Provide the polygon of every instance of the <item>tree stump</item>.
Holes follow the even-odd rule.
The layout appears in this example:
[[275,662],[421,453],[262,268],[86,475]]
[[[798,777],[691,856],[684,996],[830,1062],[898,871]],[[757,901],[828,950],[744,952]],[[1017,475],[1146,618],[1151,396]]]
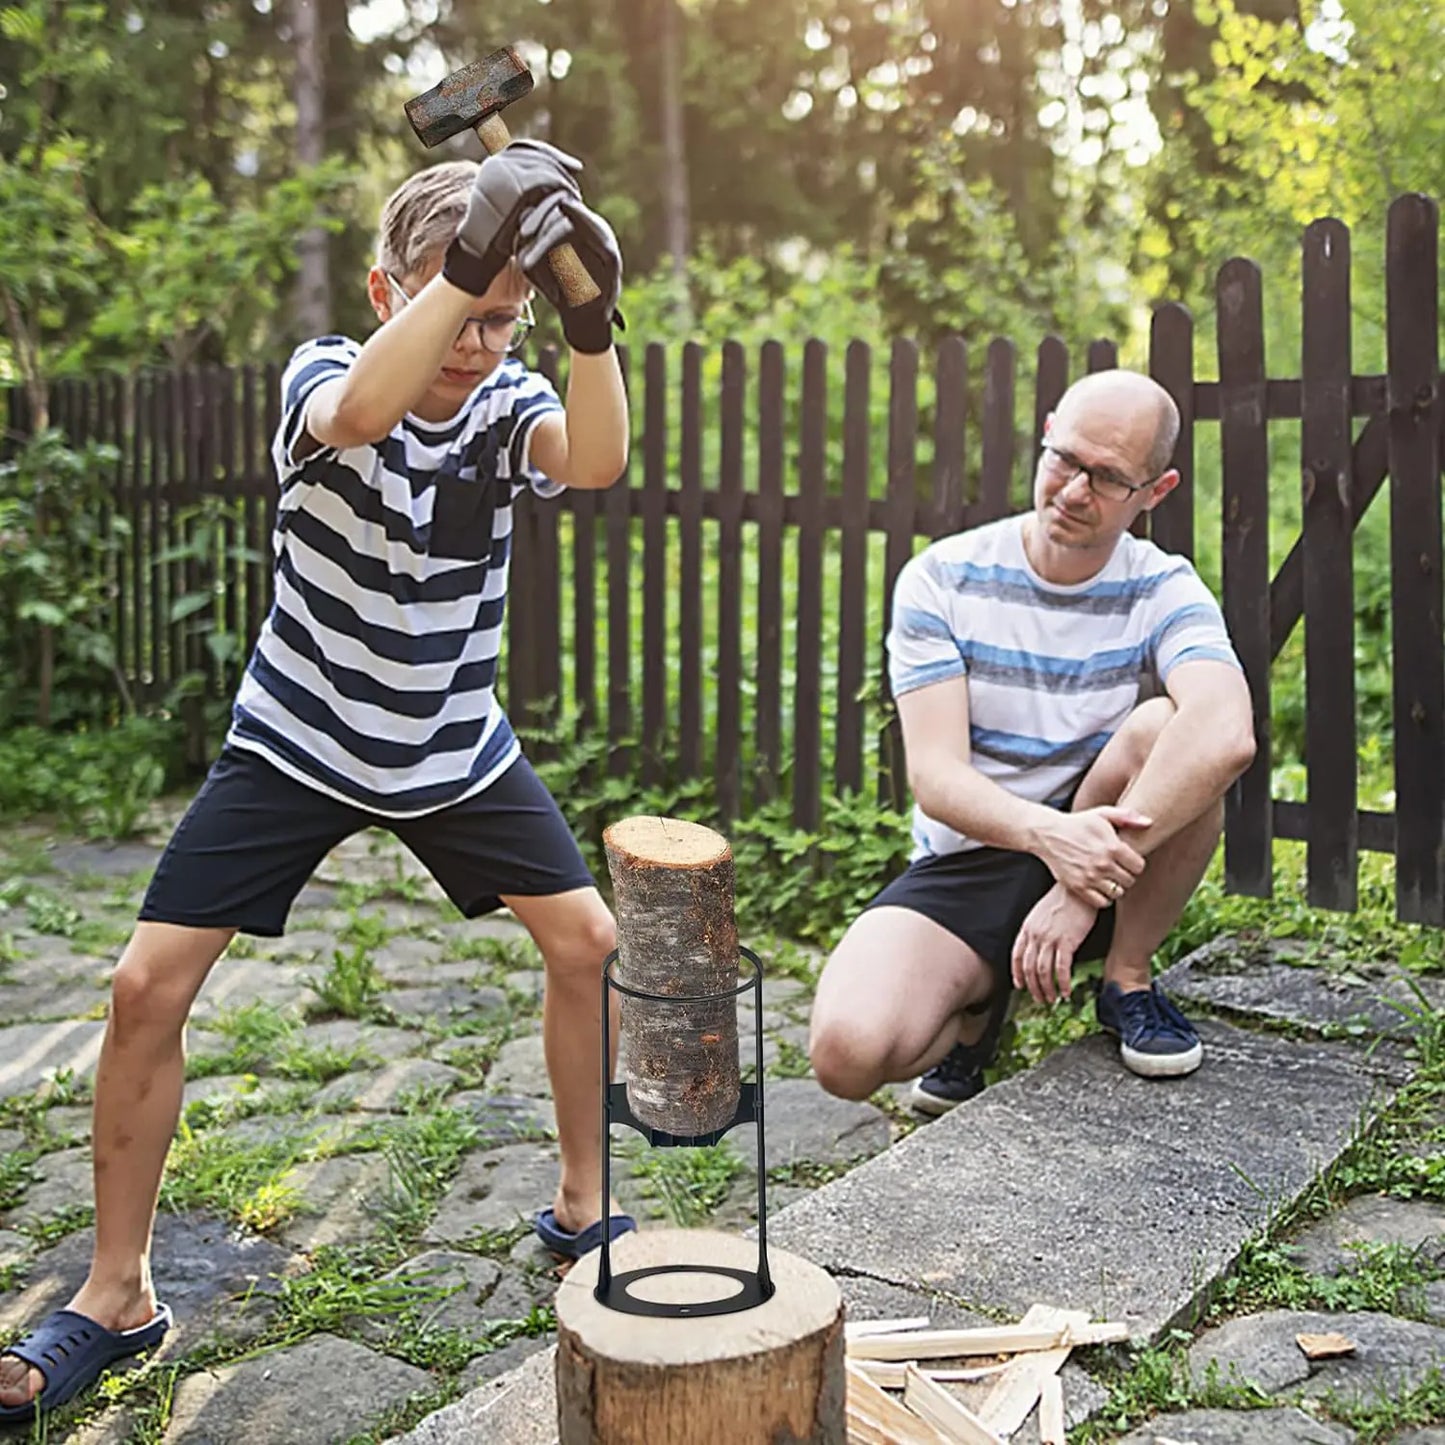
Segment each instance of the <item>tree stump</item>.
[[[761,1306],[731,1314],[688,1319],[641,1316],[613,1311],[594,1298],[601,1252],[593,1250],[571,1269],[558,1290],[557,1400],[560,1445],[843,1445],[846,1440],[846,1384],[842,1301],[836,1284],[824,1270],[788,1252],[769,1249],[769,1270],[777,1292]],[[624,1235],[611,1247],[614,1273],[664,1264],[702,1263],[751,1271],[757,1264],[757,1244],[718,1232],[662,1229]],[[704,1274],[670,1274],[634,1283],[631,1296],[676,1303],[716,1299],[732,1289],[732,1282]]]
[[[739,953],[734,908],[734,865],[728,841],[710,828],[681,820],[643,816],[623,820],[605,830],[604,841],[616,904],[619,954],[613,977],[628,988],[680,998],[722,994],[738,987]],[[651,1128],[686,1137],[708,1134],[732,1122],[740,1097],[737,1000],[734,995],[708,1002],[666,1003],[633,998],[621,995],[621,1040],[629,1106],[638,1120]]]

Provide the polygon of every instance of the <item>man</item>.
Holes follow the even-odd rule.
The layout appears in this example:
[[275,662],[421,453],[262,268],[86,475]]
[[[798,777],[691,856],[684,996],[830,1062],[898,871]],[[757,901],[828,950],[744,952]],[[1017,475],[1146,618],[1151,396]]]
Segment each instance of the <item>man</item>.
[[[537,1218],[537,1231],[556,1253],[573,1257],[634,1224],[626,1215],[600,1220],[600,968],[615,939],[613,921],[554,802],[531,768],[493,694],[507,585],[513,499],[528,486],[542,495],[610,486],[623,469],[628,447],[626,399],[612,337],[622,261],[609,226],[582,203],[575,160],[542,143],[519,141],[482,163],[444,163],[413,176],[387,200],[367,293],[381,325],[364,344],[333,335],[300,346],[285,371],[274,455],[281,490],[276,531],[276,598],[241,686],[226,746],[157,866],[134,933],[118,964],[96,1083],[93,1135],[97,1235],[90,1274],[70,1304],[0,1355],[0,1425],[53,1409],[90,1385],[107,1365],[158,1344],[172,1320],[151,1283],[150,1240],[158,1188],[183,1096],[185,1022],[196,993],[236,932],[280,935],[293,900],[329,849],[371,824],[391,829],[416,853],[467,917],[508,904],[539,945],[546,973],[543,1029],[563,1164],[557,1194]],[[572,353],[567,405],[514,355],[530,324],[531,281],[558,307]],[[563,306],[545,254],[569,238],[602,292],[585,307]]]
[[981,1090],[1013,986],[1048,1004],[1069,993],[1074,960],[1104,958],[1098,1021],[1119,1039],[1124,1066],[1151,1079],[1188,1074],[1203,1054],[1195,1029],[1151,981],[1151,958],[1199,882],[1221,834],[1223,794],[1254,756],[1250,698],[1217,605],[1189,563],[1128,534],[1135,517],[1156,507],[1179,482],[1169,465],[1178,433],[1177,409],[1164,389],[1140,374],[1109,370],[1071,386],[1048,423],[1035,479],[1034,510],[938,541],[899,574],[889,640],[890,672],[916,805],[912,861],[851,926],[824,968],[815,1000],[810,1048],[816,1076],[835,1095],[864,1099],[884,1083],[922,1074],[911,1097],[927,1112],[940,1113]]

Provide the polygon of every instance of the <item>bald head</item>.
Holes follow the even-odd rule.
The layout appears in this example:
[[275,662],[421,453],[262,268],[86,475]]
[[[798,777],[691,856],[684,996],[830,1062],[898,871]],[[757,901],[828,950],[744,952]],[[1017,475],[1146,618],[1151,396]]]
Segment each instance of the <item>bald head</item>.
[[1056,412],[1057,423],[1105,422],[1130,436],[1145,476],[1160,476],[1170,465],[1180,429],[1179,413],[1173,398],[1152,378],[1133,371],[1114,369],[1090,374],[1071,385],[1061,399]]

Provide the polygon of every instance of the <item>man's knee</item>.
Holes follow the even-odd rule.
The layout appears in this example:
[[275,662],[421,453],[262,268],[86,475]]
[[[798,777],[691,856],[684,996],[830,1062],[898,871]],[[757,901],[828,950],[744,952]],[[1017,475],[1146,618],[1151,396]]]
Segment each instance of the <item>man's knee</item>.
[[810,1062],[820,1085],[829,1093],[846,1099],[865,1100],[884,1082],[884,1058],[875,1038],[869,1031],[848,1020],[820,1021],[815,1019],[809,1042]]

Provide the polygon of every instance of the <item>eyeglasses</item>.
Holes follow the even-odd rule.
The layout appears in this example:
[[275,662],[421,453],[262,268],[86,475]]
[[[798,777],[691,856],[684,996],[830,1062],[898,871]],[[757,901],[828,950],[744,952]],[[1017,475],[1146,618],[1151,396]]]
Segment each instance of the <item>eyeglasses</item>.
[[1046,465],[1061,479],[1071,482],[1081,474],[1086,478],[1090,490],[1101,499],[1114,502],[1127,502],[1137,493],[1148,489],[1160,480],[1159,475],[1142,483],[1131,483],[1107,467],[1095,467],[1084,463],[1070,453],[1046,443],[1043,450]]
[[[517,350],[522,346],[536,322],[530,299],[523,301],[520,314],[499,312],[480,317],[468,317],[462,324],[457,334],[457,342],[462,342],[470,326],[478,327],[483,348],[495,354],[503,354]],[[392,289],[401,299],[402,307],[414,297],[389,273],[383,273]]]

